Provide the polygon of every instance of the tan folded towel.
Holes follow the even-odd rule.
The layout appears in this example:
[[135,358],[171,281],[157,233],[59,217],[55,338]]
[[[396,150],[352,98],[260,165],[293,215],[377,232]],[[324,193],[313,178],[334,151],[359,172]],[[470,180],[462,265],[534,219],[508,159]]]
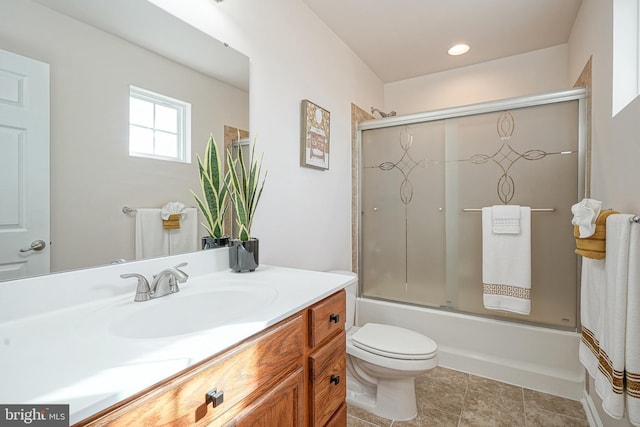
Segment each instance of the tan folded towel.
[[163,220],[163,228],[166,229],[179,229],[180,227],[180,222],[181,214],[171,214],[167,220]]
[[576,238],[576,248],[575,253],[588,258],[601,260],[605,258],[606,254],[606,220],[609,215],[614,214],[618,214],[619,212],[612,210],[603,210],[600,213],[595,222],[596,226],[594,234],[592,236],[585,238],[580,238],[579,226],[575,224],[573,233]]

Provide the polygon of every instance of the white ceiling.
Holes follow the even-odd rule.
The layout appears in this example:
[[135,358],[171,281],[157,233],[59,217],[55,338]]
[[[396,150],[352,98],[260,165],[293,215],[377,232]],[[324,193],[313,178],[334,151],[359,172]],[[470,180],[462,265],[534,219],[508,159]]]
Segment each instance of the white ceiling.
[[[567,43],[576,16],[583,0],[303,0],[377,75],[385,83],[391,82],[474,64]],[[447,54],[449,46],[463,41],[472,47],[468,54],[453,58]]]

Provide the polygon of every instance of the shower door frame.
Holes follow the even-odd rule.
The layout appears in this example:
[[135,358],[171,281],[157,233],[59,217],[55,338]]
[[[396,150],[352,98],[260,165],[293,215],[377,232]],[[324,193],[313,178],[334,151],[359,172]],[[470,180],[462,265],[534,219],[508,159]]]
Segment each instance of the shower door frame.
[[[362,150],[362,135],[363,131],[408,125],[502,111],[572,101],[578,101],[578,167],[577,198],[590,197],[590,190],[587,177],[590,172],[588,158],[591,153],[591,149],[588,145],[590,139],[587,134],[587,102],[588,92],[585,87],[575,88],[532,95],[510,98],[404,115],[364,121],[357,124],[356,135],[356,152],[353,153],[357,172],[355,189],[357,193],[355,210],[360,214],[355,216],[357,223],[352,226],[357,235],[355,239],[358,245],[356,258],[358,264],[354,270],[358,273],[358,297],[363,295],[363,282],[362,273],[363,253],[362,218],[364,214],[362,206],[363,167]],[[485,317],[512,322],[540,326],[552,329],[570,330],[574,331],[580,328],[580,282],[581,258],[577,256],[576,289],[576,327],[567,328],[517,319],[460,311],[455,309],[427,306],[431,308],[464,313],[473,316]],[[413,305],[410,303],[381,298],[372,298],[396,303]]]

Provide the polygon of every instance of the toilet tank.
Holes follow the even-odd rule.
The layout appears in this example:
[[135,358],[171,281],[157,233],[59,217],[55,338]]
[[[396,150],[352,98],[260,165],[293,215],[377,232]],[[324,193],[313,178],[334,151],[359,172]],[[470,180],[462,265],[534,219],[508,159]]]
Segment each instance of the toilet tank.
[[[348,330],[355,325],[356,308],[356,304],[358,281],[350,285],[345,288],[346,294],[346,312],[345,329]],[[342,274],[357,277],[357,274],[349,271],[333,270],[331,272],[332,273]]]

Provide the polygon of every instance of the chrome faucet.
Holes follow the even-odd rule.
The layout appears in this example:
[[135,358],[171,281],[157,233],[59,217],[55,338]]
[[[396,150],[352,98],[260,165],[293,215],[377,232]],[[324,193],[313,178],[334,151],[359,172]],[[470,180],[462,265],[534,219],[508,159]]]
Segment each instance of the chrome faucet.
[[[156,298],[164,296],[171,293],[179,292],[179,288],[178,283],[184,283],[188,280],[188,275],[179,269],[187,265],[187,262],[176,265],[174,268],[168,268],[155,275],[150,286],[150,294],[152,298]],[[164,291],[160,286],[165,282]]]
[[138,278],[136,294],[134,300],[139,302],[157,298],[173,293],[179,292],[179,283],[185,283],[190,276],[179,268],[185,267],[188,263],[177,264],[175,267],[165,269],[153,277],[151,285],[143,275],[135,273],[122,274],[120,277],[124,279],[133,277]]

